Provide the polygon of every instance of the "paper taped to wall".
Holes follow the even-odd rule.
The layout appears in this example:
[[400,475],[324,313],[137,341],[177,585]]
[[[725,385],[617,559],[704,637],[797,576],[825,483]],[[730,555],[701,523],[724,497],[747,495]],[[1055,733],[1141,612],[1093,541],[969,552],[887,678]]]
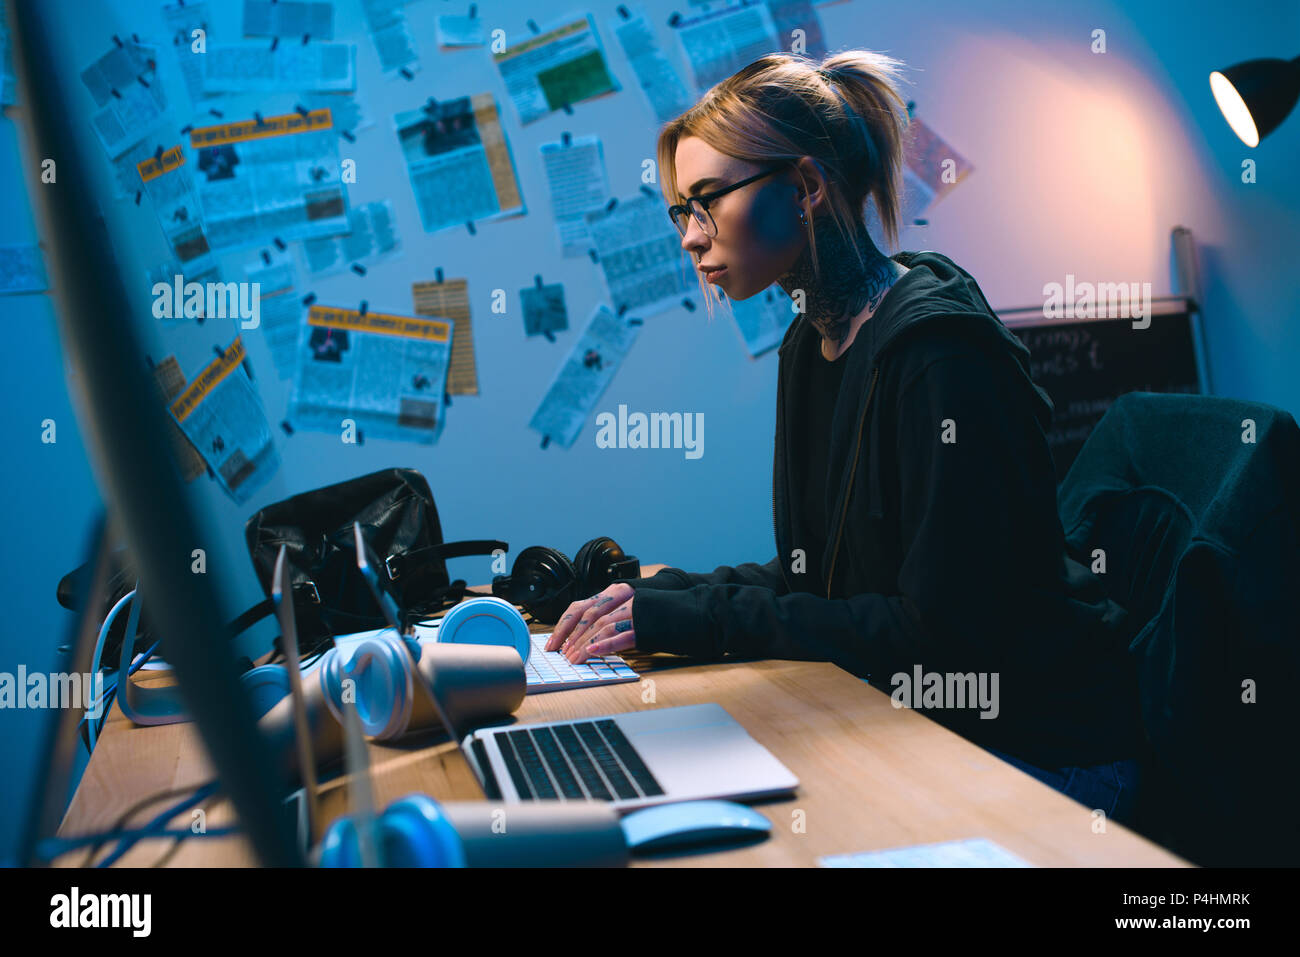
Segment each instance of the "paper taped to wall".
[[484,93],[438,103],[428,102],[423,108],[398,114],[394,119],[424,231],[433,232],[482,220],[498,219],[524,213],[523,199],[492,94]]
[[448,394],[479,394],[467,279],[460,278],[412,284],[414,311],[419,315],[450,320],[453,324],[452,342],[446,388]]
[[175,146],[156,157],[152,156],[136,165],[137,176],[152,204],[170,248],[182,271],[198,274],[212,271],[216,265],[207,235],[198,193],[193,183],[189,167],[180,146]]
[[612,28],[637,78],[639,86],[647,98],[658,122],[662,125],[689,109],[694,101],[678,73],[670,63],[659,43],[653,27],[642,10],[638,8],[635,16],[613,18]]
[[190,131],[190,149],[197,152],[195,183],[208,238],[214,250],[224,251],[248,245],[342,234],[348,229],[346,192],[341,181],[338,140],[329,109],[217,124]]
[[586,212],[602,207],[611,196],[600,138],[594,135],[571,138],[568,143],[558,142],[542,143],[540,150],[550,192],[555,225],[562,256],[569,258],[586,255],[592,243],[585,217]]
[[100,109],[91,117],[92,128],[110,158],[114,158],[158,127],[163,119],[168,104],[156,68],[156,48],[130,41],[115,47],[82,72],[81,79]]
[[687,277],[696,275],[681,247],[681,237],[667,215],[662,198],[639,193],[627,200],[612,200],[601,209],[587,213],[585,217],[615,311],[634,310],[642,317],[665,311],[679,304],[688,291]]
[[43,291],[47,288],[47,279],[39,246],[28,244],[14,244],[12,245],[0,245],[0,295],[31,293]]
[[541,31],[536,35],[529,34],[510,40],[504,50],[492,54],[510,96],[524,125],[542,118],[554,111],[621,88],[608,69],[598,33],[589,14],[562,21]]
[[791,322],[796,315],[790,298],[779,285],[774,284],[761,293],[741,301],[729,300],[735,322],[745,346],[751,357],[756,357],[766,351],[779,346]]
[[529,424],[531,429],[567,448],[572,446],[592,409],[611,381],[636,339],[640,326],[638,322],[620,318],[602,304],[594,310],[581,335],[560,367]]
[[349,418],[365,435],[432,444],[441,432],[453,325],[448,321],[313,305],[299,335],[298,360],[290,400],[290,418],[295,426],[347,435]]
[[265,42],[251,42],[209,44],[202,60],[202,88],[206,94],[292,92],[306,91],[325,92],[350,92],[356,90],[355,49],[354,44],[323,42],[277,44],[274,49]]
[[186,436],[213,471],[218,482],[234,501],[242,504],[273,475],[280,463],[260,399],[243,368],[246,357],[241,337],[236,337],[233,343],[198,375],[189,386],[172,401],[169,410]]

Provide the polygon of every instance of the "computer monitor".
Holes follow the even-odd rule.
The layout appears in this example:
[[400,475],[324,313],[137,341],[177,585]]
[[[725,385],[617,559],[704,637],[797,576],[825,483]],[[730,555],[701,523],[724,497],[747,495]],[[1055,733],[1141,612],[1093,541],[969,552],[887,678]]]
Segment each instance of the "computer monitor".
[[26,101],[15,119],[27,129],[25,169],[32,184],[45,159],[54,159],[61,176],[30,189],[46,254],[61,340],[81,391],[79,418],[108,508],[122,528],[151,604],[150,619],[220,782],[261,863],[280,867],[305,863],[293,830],[283,817],[270,746],[258,733],[253,708],[239,681],[239,670],[226,623],[220,567],[209,565],[204,575],[192,572],[192,551],[205,537],[205,518],[190,502],[170,450],[166,414],[147,375],[140,338],[130,319],[140,311],[127,294],[104,222],[96,212],[100,203],[85,172],[102,161],[92,153],[92,139],[72,119],[80,114],[74,96],[75,70],[61,69],[56,38],[74,34],[73,24],[60,22],[60,12],[36,0],[12,0],[9,4],[16,86]]

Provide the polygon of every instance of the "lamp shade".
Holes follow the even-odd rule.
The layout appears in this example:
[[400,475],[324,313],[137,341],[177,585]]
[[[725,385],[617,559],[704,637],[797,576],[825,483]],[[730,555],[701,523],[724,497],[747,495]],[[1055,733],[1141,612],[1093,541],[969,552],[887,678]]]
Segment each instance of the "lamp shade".
[[1300,57],[1290,61],[1269,58],[1250,60],[1210,74],[1210,85],[1215,98],[1229,125],[1247,145],[1254,147],[1286,118],[1300,98]]

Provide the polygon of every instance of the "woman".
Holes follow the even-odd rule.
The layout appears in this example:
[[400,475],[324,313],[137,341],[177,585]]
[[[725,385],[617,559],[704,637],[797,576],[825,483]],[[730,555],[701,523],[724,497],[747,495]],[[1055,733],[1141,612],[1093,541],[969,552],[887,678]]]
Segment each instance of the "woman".
[[699,104],[663,128],[658,158],[673,218],[704,279],[741,301],[779,282],[799,312],[779,350],[774,476],[775,558],[696,575],[667,567],[654,576],[616,584],[566,609],[547,645],[573,660],[636,649],[716,659],[725,655],[831,661],[1113,819],[1132,820],[1141,734],[1134,674],[1124,651],[1135,623],[1103,594],[1099,578],[1067,555],[1056,507],[1056,479],[1046,437],[1052,405],[1028,374],[1028,351],[996,318],[972,276],[933,251],[883,256],[868,236],[862,212],[871,199],[887,241],[896,245],[905,107],[896,87],[899,61],[865,51],[847,51],[820,64],[785,54],[765,56],[711,90]]

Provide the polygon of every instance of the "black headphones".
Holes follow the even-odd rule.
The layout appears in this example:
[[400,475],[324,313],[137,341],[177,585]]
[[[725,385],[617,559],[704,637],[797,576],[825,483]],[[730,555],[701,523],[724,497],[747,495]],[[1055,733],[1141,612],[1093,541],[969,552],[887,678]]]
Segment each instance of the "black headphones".
[[515,558],[510,576],[495,576],[492,583],[492,594],[523,607],[537,622],[553,625],[570,603],[595,595],[616,581],[640,578],[640,565],[636,556],[626,556],[620,546],[608,537],[599,537],[584,543],[572,563],[562,552],[545,546],[528,546]]

